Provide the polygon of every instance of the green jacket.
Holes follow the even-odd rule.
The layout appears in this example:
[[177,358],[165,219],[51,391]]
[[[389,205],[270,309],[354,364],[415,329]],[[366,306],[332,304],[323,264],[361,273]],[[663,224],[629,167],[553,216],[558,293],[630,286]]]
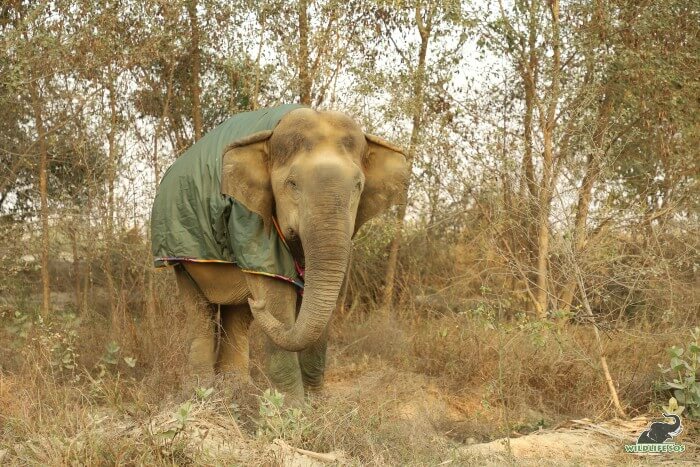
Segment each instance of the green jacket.
[[203,137],[176,160],[165,173],[158,188],[151,214],[151,231],[152,251],[156,267],[172,265],[185,261],[234,263],[248,272],[263,274],[283,278],[303,288],[302,273],[283,240],[274,228],[266,235],[261,216],[250,211],[234,199],[221,193],[222,157],[226,147],[232,142],[259,131],[272,130],[283,116],[302,105],[288,104],[277,107],[239,114],[230,118]]

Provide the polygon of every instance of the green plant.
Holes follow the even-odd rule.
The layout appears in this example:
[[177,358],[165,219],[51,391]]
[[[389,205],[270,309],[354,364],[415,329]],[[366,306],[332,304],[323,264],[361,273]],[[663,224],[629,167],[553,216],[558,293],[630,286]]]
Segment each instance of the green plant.
[[700,367],[700,327],[696,327],[690,332],[692,340],[687,344],[686,348],[675,346],[668,349],[670,357],[670,365],[666,367],[659,365],[664,373],[672,377],[672,381],[665,381],[661,388],[672,390],[673,394],[679,405],[676,413],[680,414],[687,409],[687,416],[691,418],[700,419],[700,382],[696,376]]
[[105,345],[105,353],[101,359],[106,363],[112,365],[118,365],[118,354],[121,349],[119,345],[114,341],[111,341]]
[[277,438],[290,439],[296,441],[300,440],[306,432],[310,430],[310,425],[300,409],[284,407],[284,395],[276,390],[267,389],[259,399],[260,402],[259,411],[260,418],[258,422],[258,436],[271,440]]
[[[105,363],[114,366],[118,365],[120,360],[119,357],[119,353],[121,352],[121,348],[115,341],[111,341],[105,345],[105,353],[101,360]],[[129,368],[134,368],[137,362],[136,358],[126,356],[121,359],[126,363]]]
[[33,326],[33,322],[30,315],[19,310],[15,310],[13,315],[8,325],[6,325],[6,330],[10,333],[16,336],[22,340],[25,340],[28,336],[29,332]]
[[81,319],[71,312],[53,314],[49,319],[45,320],[42,316],[38,315],[34,324],[36,335],[32,340],[37,342],[42,350],[49,356],[48,361],[52,369],[70,377],[73,381],[78,381],[80,377],[77,360],[79,356],[77,350],[78,330]]
[[214,390],[213,386],[208,388],[202,387],[198,387],[196,388],[195,389],[195,394],[196,398],[202,401],[209,399],[212,394],[213,394]]
[[185,430],[188,422],[192,420],[191,415],[192,409],[193,407],[191,401],[187,401],[180,405],[175,413],[173,414],[175,419],[174,425],[170,428],[157,434],[158,437],[168,440],[172,443],[176,436]]

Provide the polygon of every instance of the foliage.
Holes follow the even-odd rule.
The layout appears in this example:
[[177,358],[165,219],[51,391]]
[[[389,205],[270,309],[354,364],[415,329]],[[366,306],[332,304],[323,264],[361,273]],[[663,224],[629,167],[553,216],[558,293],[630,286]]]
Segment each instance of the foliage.
[[671,360],[667,366],[659,365],[663,373],[667,375],[667,380],[662,385],[662,389],[670,389],[679,405],[676,413],[681,414],[687,409],[686,416],[696,419],[700,419],[700,381],[697,374],[700,369],[700,328],[696,327],[690,332],[691,339],[685,348],[674,346],[667,350]]
[[259,398],[259,405],[258,436],[271,441],[277,438],[289,439],[299,442],[310,428],[309,422],[305,417],[301,409],[297,407],[286,407],[284,403],[284,395],[274,389],[267,389]]
[[173,415],[174,419],[173,426],[167,430],[157,433],[158,437],[168,440],[172,443],[178,435],[184,431],[187,425],[191,420],[192,404],[189,400],[180,405]]

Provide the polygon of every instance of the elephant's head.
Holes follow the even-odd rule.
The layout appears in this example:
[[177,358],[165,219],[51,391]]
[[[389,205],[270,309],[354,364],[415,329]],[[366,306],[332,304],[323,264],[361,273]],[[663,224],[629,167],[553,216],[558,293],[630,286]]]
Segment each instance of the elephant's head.
[[288,329],[266,310],[253,308],[256,320],[275,343],[286,350],[297,351],[307,347],[317,340],[328,323],[336,302],[348,264],[352,236],[363,223],[400,201],[408,178],[408,166],[404,154],[396,147],[376,137],[364,134],[357,123],[342,113],[301,108],[286,114],[273,131],[261,132],[232,144],[223,157],[222,192],[232,196],[252,211],[261,215],[268,229],[274,215],[285,237],[299,240],[305,255],[305,289],[300,312],[295,325]]

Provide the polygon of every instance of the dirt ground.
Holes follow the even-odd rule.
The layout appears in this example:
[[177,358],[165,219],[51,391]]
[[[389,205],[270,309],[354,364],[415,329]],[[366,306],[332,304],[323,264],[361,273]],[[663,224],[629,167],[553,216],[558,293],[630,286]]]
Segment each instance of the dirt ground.
[[[686,445],[684,453],[638,455],[625,453],[624,444],[632,444],[658,413],[625,420],[584,419],[551,421],[538,428],[520,419],[509,420],[502,407],[489,405],[486,388],[443,388],[446,379],[408,370],[412,366],[396,362],[397,355],[413,360],[417,354],[397,349],[409,336],[387,338],[386,332],[406,333],[386,324],[376,336],[362,331],[330,346],[325,388],[301,411],[282,410],[269,416],[268,425],[259,426],[262,386],[238,392],[235,406],[222,390],[205,397],[182,402],[168,387],[159,391],[167,396],[155,401],[141,395],[160,392],[145,380],[105,380],[99,387],[83,382],[75,387],[47,379],[41,385],[52,400],[42,400],[25,389],[20,377],[0,372],[0,414],[17,426],[0,426],[0,465],[106,465],[145,465],[278,465],[282,466],[357,465],[700,465],[700,450],[692,435],[698,431],[684,419],[684,431],[675,441]],[[388,356],[371,349],[389,341],[391,352]],[[37,426],[29,427],[27,413],[41,413]],[[539,413],[532,413],[530,421],[544,417]],[[95,394],[80,394],[90,388],[96,389]]]
[[[328,430],[358,430],[358,436],[367,436],[376,429],[387,439],[370,459],[353,456],[352,438],[343,433],[328,435],[337,442],[336,449],[326,452],[305,450],[295,446],[293,439],[263,439],[241,424],[225,408],[225,403],[215,395],[211,399],[192,403],[184,424],[178,416],[178,402],[164,403],[158,411],[149,415],[95,408],[84,427],[68,439],[39,438],[11,446],[0,447],[0,464],[15,464],[18,459],[26,459],[28,454],[39,462],[66,457],[65,450],[73,450],[81,459],[82,453],[93,452],[88,445],[117,443],[149,449],[162,449],[173,461],[203,465],[219,465],[223,462],[245,465],[279,465],[293,467],[327,465],[395,465],[392,449],[401,449],[406,452],[402,458],[414,465],[687,465],[698,465],[700,461],[698,446],[682,436],[676,441],[687,444],[685,453],[650,455],[637,455],[625,453],[622,445],[632,443],[650,421],[649,417],[609,421],[573,420],[523,435],[514,432],[511,438],[481,439],[466,437],[465,432],[475,433],[474,411],[480,402],[475,400],[458,400],[443,391],[430,377],[397,369],[379,358],[343,359],[334,358],[331,363],[324,392],[314,400],[316,415],[329,420]],[[343,421],[359,411],[366,417],[347,424]],[[373,413],[382,415],[376,425]]]
[[[421,436],[433,438],[447,450],[443,453],[435,452],[437,457],[444,458],[439,465],[500,465],[504,464],[527,465],[626,465],[664,464],[700,465],[700,453],[698,445],[681,436],[677,442],[686,444],[686,452],[679,454],[637,455],[624,452],[624,445],[634,443],[639,435],[653,419],[652,417],[637,417],[630,420],[611,420],[594,422],[588,419],[568,421],[550,429],[544,429],[523,435],[513,433],[513,437],[481,442],[469,437],[461,443],[454,443],[453,428],[470,420],[468,409],[476,405],[479,401],[455,400],[443,392],[428,378],[423,375],[406,372],[397,372],[380,362],[372,362],[368,371],[363,372],[354,379],[347,379],[346,375],[352,372],[352,363],[349,373],[347,368],[337,367],[331,370],[328,380],[328,391],[371,400],[373,394],[385,392],[397,402],[393,407],[397,417],[413,427]],[[401,381],[401,388],[394,387],[396,381]]]

